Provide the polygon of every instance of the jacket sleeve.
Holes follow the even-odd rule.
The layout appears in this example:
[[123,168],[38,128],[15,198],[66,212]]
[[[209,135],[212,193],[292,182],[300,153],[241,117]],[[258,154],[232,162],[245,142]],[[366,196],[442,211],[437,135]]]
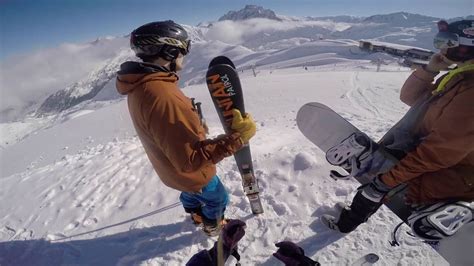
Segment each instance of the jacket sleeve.
[[428,91],[431,91],[435,89],[435,87],[432,83],[434,79],[437,74],[429,72],[421,68],[419,68],[413,72],[405,82],[401,89],[400,96],[400,100],[410,106],[414,104],[419,97]]
[[392,187],[410,180],[419,176],[424,173],[437,171],[441,169],[452,167],[458,163],[470,153],[474,151],[474,88],[469,88],[458,93],[444,109],[431,131],[423,140],[418,147],[404,158],[393,168],[389,172],[382,176],[383,182]]
[[200,124],[198,116],[191,108],[182,102],[174,100],[165,99],[163,100],[156,100],[151,112],[149,128],[155,143],[158,143],[173,166],[183,172],[193,172],[198,170],[207,164],[216,164],[224,158],[233,154],[241,148],[243,144],[239,133],[235,133],[226,135],[222,135],[214,139],[205,139],[205,135],[204,130]]

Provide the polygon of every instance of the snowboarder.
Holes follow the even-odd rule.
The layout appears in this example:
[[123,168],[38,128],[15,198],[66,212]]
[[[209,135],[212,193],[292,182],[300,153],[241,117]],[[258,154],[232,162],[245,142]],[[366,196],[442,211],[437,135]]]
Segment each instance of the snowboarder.
[[[412,149],[407,151],[398,163],[387,173],[374,177],[371,183],[360,188],[350,206],[342,204],[336,205],[341,212],[338,218],[326,214],[320,219],[330,228],[345,233],[349,233],[365,222],[381,205],[387,193],[400,184],[407,184],[406,203],[416,211],[439,202],[447,204],[459,201],[474,201],[474,20],[464,20],[449,23],[441,20],[438,24],[439,33],[434,37],[434,46],[441,51],[434,55],[425,67],[415,70],[406,81],[401,90],[400,99],[410,106],[418,106],[419,101],[424,101],[426,108],[423,114],[409,130],[415,133],[417,142]],[[411,226],[415,234],[427,240],[435,242],[454,232],[444,232],[420,219],[419,228]],[[436,76],[454,63],[457,67],[433,82]]]
[[135,29],[130,36],[130,44],[133,51],[143,62],[126,62],[121,65],[116,84],[119,94],[128,95],[128,106],[134,126],[149,159],[156,172],[164,184],[181,192],[180,199],[186,212],[191,214],[192,220],[197,224],[202,224],[204,232],[211,236],[218,234],[223,223],[225,223],[224,213],[228,200],[228,195],[216,172],[216,164],[224,158],[232,155],[242,147],[255,134],[256,126],[250,115],[242,116],[237,110],[233,110],[232,132],[213,139],[206,139],[206,127],[198,113],[197,106],[179,89],[177,72],[183,68],[183,59],[190,51],[191,42],[185,29],[175,22],[170,20],[149,23]]

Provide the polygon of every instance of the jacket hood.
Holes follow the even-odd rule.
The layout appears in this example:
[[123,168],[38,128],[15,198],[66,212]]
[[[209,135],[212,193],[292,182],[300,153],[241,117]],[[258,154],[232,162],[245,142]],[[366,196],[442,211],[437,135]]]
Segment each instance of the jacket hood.
[[116,85],[117,89],[120,94],[125,95],[129,93],[133,90],[138,87],[142,84],[149,81],[156,80],[160,80],[166,82],[175,82],[179,79],[176,73],[172,72],[161,66],[156,65],[148,63],[128,61],[120,65],[120,69],[117,73]]

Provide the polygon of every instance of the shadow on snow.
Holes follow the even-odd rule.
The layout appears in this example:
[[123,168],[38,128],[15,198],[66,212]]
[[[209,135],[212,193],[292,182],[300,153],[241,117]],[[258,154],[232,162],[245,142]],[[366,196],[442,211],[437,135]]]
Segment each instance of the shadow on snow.
[[[318,260],[317,256],[315,256],[318,251],[323,249],[328,246],[337,241],[345,236],[345,234],[339,233],[332,230],[326,227],[318,218],[308,225],[312,230],[315,234],[312,236],[301,241],[296,244],[304,249],[306,255],[314,260]],[[320,217],[324,214],[338,215],[336,211],[332,208],[328,206],[321,206],[310,216],[315,217]],[[265,266],[282,265],[277,259],[272,256],[260,265]],[[283,239],[279,241],[285,241]]]
[[[169,253],[188,247],[194,244],[204,242],[209,239],[202,234],[196,234],[196,227],[188,221],[182,221],[177,223],[155,226],[147,228],[139,228],[112,235],[82,240],[73,240],[67,241],[67,239],[92,233],[109,228],[120,225],[171,209],[180,205],[179,202],[141,216],[119,223],[91,231],[62,238],[57,240],[49,241],[44,239],[22,240],[16,240],[5,242],[0,242],[0,265],[4,266],[11,265],[33,265],[37,266],[46,265],[135,265],[152,258],[167,257]],[[188,257],[182,260],[187,261]]]

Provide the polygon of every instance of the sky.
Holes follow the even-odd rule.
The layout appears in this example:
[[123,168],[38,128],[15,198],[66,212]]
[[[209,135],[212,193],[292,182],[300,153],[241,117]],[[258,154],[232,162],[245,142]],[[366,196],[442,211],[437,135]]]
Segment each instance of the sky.
[[128,34],[135,28],[148,22],[168,19],[172,19],[179,23],[194,25],[204,21],[214,21],[231,10],[239,10],[247,4],[259,5],[272,10],[278,14],[292,16],[319,16],[342,15],[365,16],[403,11],[443,18],[449,18],[474,14],[473,0],[410,0],[384,1],[382,5],[380,0],[267,0],[251,1],[235,0],[231,1],[219,0],[175,0],[171,1],[145,0],[0,0],[0,61],[15,54],[24,54],[35,50],[54,47],[64,43],[76,43],[92,41],[99,37],[112,36],[122,36]]

